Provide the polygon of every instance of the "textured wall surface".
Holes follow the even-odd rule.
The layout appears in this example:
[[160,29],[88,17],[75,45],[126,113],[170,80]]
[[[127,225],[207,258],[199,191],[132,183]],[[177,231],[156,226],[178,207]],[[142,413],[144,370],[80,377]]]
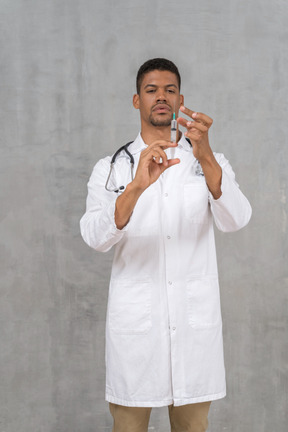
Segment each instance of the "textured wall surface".
[[[226,399],[212,404],[209,431],[287,432],[288,354],[287,320],[288,308],[287,222],[288,101],[287,0],[254,0],[248,3],[241,0],[183,0],[178,2],[167,0],[0,0],[0,119],[1,125],[0,146],[0,255],[1,277],[0,302],[0,432],[102,432],[111,430],[111,419],[104,398],[104,332],[108,282],[112,255],[96,253],[85,245],[79,234],[79,220],[85,209],[86,185],[95,161],[137,136],[139,125],[138,114],[131,105],[136,71],[146,59],[157,56],[166,56],[178,64],[182,77],[186,106],[208,114],[215,120],[210,136],[214,150],[223,152],[232,164],[242,189],[253,205],[253,218],[247,228],[235,234],[217,234],[219,268],[221,283],[228,393]],[[167,409],[153,410],[149,431],[168,432]]]

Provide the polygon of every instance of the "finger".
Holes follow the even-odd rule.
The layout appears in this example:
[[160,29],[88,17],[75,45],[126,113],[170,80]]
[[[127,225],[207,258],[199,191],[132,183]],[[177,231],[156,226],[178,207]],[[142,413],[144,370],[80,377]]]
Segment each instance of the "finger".
[[181,112],[182,112],[188,116],[192,118],[192,116],[195,112],[196,115],[198,113],[194,111],[189,109],[182,105],[180,107]]
[[202,133],[194,130],[194,132],[192,129],[191,131],[187,131],[185,134],[185,136],[191,140],[197,140],[197,141],[202,137]]
[[169,141],[161,140],[162,141],[158,140],[159,141],[156,141],[152,144],[148,146],[148,149],[156,148],[159,147],[163,149],[164,150],[171,147],[177,147],[178,145],[178,143],[174,143]]
[[180,163],[180,159],[178,158],[174,158],[176,159],[172,159],[168,160],[168,168],[171,166],[175,165]]
[[184,135],[192,141],[198,141],[200,137],[200,135],[192,131],[188,131],[190,132],[186,131]]
[[186,126],[188,130],[197,130],[203,133],[207,132],[208,128],[204,124],[194,121],[188,121]]
[[161,162],[161,160],[160,156],[156,156],[158,157],[153,157],[153,160],[158,164],[162,163]]
[[177,123],[181,125],[182,126],[187,128],[187,126],[188,120],[184,118],[180,117],[177,118]]
[[190,139],[190,141],[197,142],[199,141],[200,137],[200,135],[194,132],[190,131],[191,132],[187,132],[183,135],[186,135],[184,136]]
[[161,158],[162,160],[162,162],[166,167],[167,163],[167,156],[165,152],[161,148],[157,148],[155,149],[151,149],[150,154],[150,159],[159,164],[161,163]]
[[205,114],[193,111],[183,106],[180,107],[181,112],[194,119],[193,120],[200,122],[209,128],[212,125],[213,121],[210,117]]
[[202,133],[206,133],[208,130],[207,126],[206,126],[201,123],[194,121],[187,120],[181,117],[179,118],[177,118],[177,122],[181,125],[187,128],[188,131],[192,130],[194,131],[198,131]]
[[180,163],[180,159],[176,158],[177,159],[172,159],[168,160],[168,162],[166,166],[160,165],[162,168],[162,172],[164,172],[164,171],[172,166]]
[[201,123],[209,128],[210,128],[213,122],[212,118],[211,118],[205,114],[197,112],[192,115],[193,120],[194,120]]

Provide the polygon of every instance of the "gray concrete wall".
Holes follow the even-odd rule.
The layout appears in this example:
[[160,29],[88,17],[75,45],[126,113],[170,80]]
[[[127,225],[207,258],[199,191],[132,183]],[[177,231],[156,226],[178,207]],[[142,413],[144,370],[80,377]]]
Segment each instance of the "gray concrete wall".
[[[288,68],[287,33],[288,5],[287,0],[254,0],[248,3],[241,0],[194,1],[141,0],[0,0],[0,7],[0,116],[1,126],[0,213],[1,295],[0,306],[0,350],[1,371],[0,394],[0,432],[99,432],[111,430],[111,422],[104,396],[104,325],[111,254],[101,255],[88,248],[80,238],[78,222],[85,208],[86,184],[95,161],[136,136],[139,127],[138,114],[131,106],[136,71],[142,62],[154,56],[166,56],[178,63],[183,79],[183,90],[187,106],[210,115],[215,120],[210,138],[214,149],[225,153],[233,166],[240,184],[253,206],[253,218],[247,229],[235,234],[217,234],[219,268],[221,281],[228,391],[227,398],[212,405],[209,431],[287,432],[288,345],[287,328],[288,285],[287,256],[287,169],[288,151],[287,72]],[[161,432],[168,431],[167,413],[165,408],[152,411],[150,430]]]

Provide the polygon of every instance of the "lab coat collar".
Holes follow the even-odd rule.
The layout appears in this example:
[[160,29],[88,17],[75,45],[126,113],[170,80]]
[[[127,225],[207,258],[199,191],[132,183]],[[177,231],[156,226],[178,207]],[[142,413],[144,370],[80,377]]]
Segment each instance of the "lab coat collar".
[[138,135],[135,140],[135,141],[130,144],[129,149],[130,153],[135,154],[139,153],[140,152],[146,148],[147,148],[147,146],[143,140],[141,136],[141,135],[140,131]]
[[192,150],[192,146],[186,139],[183,133],[182,134],[180,140],[178,142],[178,147],[181,148],[186,151],[191,152]]

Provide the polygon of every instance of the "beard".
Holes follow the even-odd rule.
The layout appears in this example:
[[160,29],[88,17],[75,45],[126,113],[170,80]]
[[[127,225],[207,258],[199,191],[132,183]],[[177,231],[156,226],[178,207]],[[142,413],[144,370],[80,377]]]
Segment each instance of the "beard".
[[149,120],[152,125],[156,127],[163,126],[170,126],[173,116],[172,112],[171,114],[167,119],[167,117],[162,119],[161,117],[155,118],[152,113],[149,117]]

